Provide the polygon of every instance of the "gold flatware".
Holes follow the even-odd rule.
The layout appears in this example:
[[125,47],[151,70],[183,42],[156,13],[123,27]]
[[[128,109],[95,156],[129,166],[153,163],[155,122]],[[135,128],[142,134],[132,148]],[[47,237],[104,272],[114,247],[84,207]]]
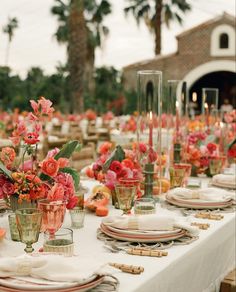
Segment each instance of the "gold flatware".
[[219,214],[214,214],[206,212],[197,212],[199,213],[195,214],[195,218],[199,218],[213,220],[221,220],[225,217],[223,215]]
[[123,264],[115,263],[109,263],[109,265],[118,269],[122,271],[122,272],[134,274],[142,274],[140,273],[144,272],[144,268],[141,266],[136,266]]
[[206,223],[203,223],[193,222],[192,221],[191,226],[195,226],[199,228],[199,229],[206,230],[210,227],[210,224]]
[[167,256],[168,254],[168,252],[160,250],[147,249],[139,248],[130,248],[132,249],[128,249],[126,252],[131,255],[147,256],[154,257],[158,257]]

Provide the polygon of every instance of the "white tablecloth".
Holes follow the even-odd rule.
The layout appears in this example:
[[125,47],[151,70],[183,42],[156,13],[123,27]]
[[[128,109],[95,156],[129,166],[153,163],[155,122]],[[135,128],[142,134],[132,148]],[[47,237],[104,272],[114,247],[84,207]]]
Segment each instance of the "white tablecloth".
[[[122,252],[118,253],[111,253],[103,247],[103,242],[96,239],[96,231],[99,226],[102,219],[96,216],[92,213],[86,213],[84,229],[74,230],[75,253],[79,255],[82,254],[89,254],[94,256],[94,260],[104,262],[104,261],[143,266],[145,270],[141,275],[132,275],[123,273],[118,270],[114,275],[120,280],[119,292],[206,292],[219,291],[219,285],[224,276],[235,267],[235,214],[231,213],[224,213],[224,219],[220,221],[198,220],[200,222],[210,223],[210,229],[201,231],[198,240],[188,245],[174,246],[168,249],[168,257],[157,258],[145,257],[128,255]],[[8,231],[6,239],[0,243],[0,258],[8,255],[12,256],[22,254],[24,246],[22,243],[13,242],[9,240],[10,236]],[[0,220],[0,227],[8,227],[7,217],[5,214]],[[157,209],[157,213],[164,214],[168,214],[175,211],[170,211],[163,209],[158,204]],[[39,242],[34,245],[35,251],[42,246],[43,236],[41,233]],[[64,227],[70,227],[70,215],[67,213],[65,218]],[[97,183],[93,181],[87,181],[82,184],[90,187]],[[121,210],[116,210],[111,208],[110,214],[121,214]],[[185,220],[198,221],[190,216]],[[175,212],[176,217],[181,213]]]

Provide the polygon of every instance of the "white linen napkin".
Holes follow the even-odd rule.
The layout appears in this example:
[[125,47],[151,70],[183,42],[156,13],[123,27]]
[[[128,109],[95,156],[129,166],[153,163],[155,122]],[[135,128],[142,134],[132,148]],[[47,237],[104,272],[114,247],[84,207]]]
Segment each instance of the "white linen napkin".
[[17,257],[9,257],[1,258],[0,263],[0,277],[30,276],[34,278],[39,278],[48,280],[52,281],[63,282],[75,282],[79,284],[82,281],[89,278],[93,275],[107,275],[109,267],[102,263],[94,260],[94,257],[88,257],[84,258],[78,257],[66,257],[59,255],[48,254],[48,255],[35,256],[25,255]]
[[236,197],[235,193],[227,191],[222,189],[214,188],[206,188],[194,190],[185,188],[177,188],[170,190],[168,193],[168,197],[171,198],[178,200],[179,199],[190,200],[194,199],[198,199],[204,201],[211,201],[224,202],[228,200],[235,200],[236,198]]
[[236,187],[236,175],[230,174],[218,174],[212,177],[212,179],[213,185],[214,183],[218,184],[222,184],[229,187],[234,187],[232,188]]
[[163,216],[156,214],[149,214],[151,215],[138,216],[132,215],[124,216],[111,216],[105,217],[102,221],[103,224],[107,226],[111,226],[116,228],[128,230],[153,231],[170,231],[175,229],[173,228],[179,228],[184,229],[190,232],[191,234],[196,235],[199,233],[199,230],[195,227],[192,226],[186,222],[178,220],[170,216]]

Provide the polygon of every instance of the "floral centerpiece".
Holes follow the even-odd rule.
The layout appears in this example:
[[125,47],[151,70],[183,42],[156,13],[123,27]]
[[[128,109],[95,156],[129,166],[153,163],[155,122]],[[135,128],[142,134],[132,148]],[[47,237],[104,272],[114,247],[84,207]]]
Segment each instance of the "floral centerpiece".
[[74,169],[68,167],[70,155],[80,147],[78,141],[73,141],[66,143],[61,150],[57,149],[48,152],[47,156],[40,162],[38,158],[38,145],[40,141],[40,136],[42,129],[42,124],[46,117],[50,117],[54,110],[51,101],[41,97],[37,102],[32,100],[30,101],[33,111],[29,113],[26,118],[18,123],[12,133],[11,139],[14,145],[19,148],[20,157],[17,157],[14,147],[6,147],[1,150],[0,155],[0,198],[4,198],[14,211],[17,207],[15,203],[13,207],[13,201],[22,204],[27,202],[31,203],[40,199],[45,198],[51,201],[61,200],[67,202],[67,208],[71,209],[77,204],[77,198],[74,191],[78,188],[79,179],[78,174]]
[[142,180],[142,171],[141,166],[139,162],[137,153],[136,149],[130,150],[123,150],[121,146],[117,145],[115,149],[113,149],[113,144],[109,142],[104,142],[99,149],[99,157],[92,166],[86,169],[86,175],[91,178],[93,178],[106,185],[110,190],[114,190],[115,184],[118,183],[122,179],[133,179]]
[[214,141],[210,142],[207,141],[209,137],[206,133],[202,132],[193,132],[195,133],[190,133],[188,136],[188,143],[182,156],[183,160],[192,165],[192,175],[195,176],[198,174],[204,173],[208,175],[210,175],[210,165],[211,161],[216,160],[220,161],[222,165],[224,163],[223,158],[220,154],[219,148],[219,144],[215,143]]

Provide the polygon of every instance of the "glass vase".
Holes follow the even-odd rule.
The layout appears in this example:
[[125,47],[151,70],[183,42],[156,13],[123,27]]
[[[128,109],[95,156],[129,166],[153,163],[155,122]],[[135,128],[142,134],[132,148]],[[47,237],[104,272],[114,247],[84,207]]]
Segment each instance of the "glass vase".
[[[153,70],[144,70],[142,71],[138,71],[137,75],[138,85],[138,110],[137,133],[137,139],[139,146],[139,160],[141,164],[145,176],[144,189],[144,196],[148,197],[152,196],[153,192],[153,176],[155,172],[158,172],[158,169],[154,169],[154,165],[161,165],[160,161],[161,157],[161,110],[162,78],[162,72]],[[141,142],[148,149],[144,152],[141,149]]]

